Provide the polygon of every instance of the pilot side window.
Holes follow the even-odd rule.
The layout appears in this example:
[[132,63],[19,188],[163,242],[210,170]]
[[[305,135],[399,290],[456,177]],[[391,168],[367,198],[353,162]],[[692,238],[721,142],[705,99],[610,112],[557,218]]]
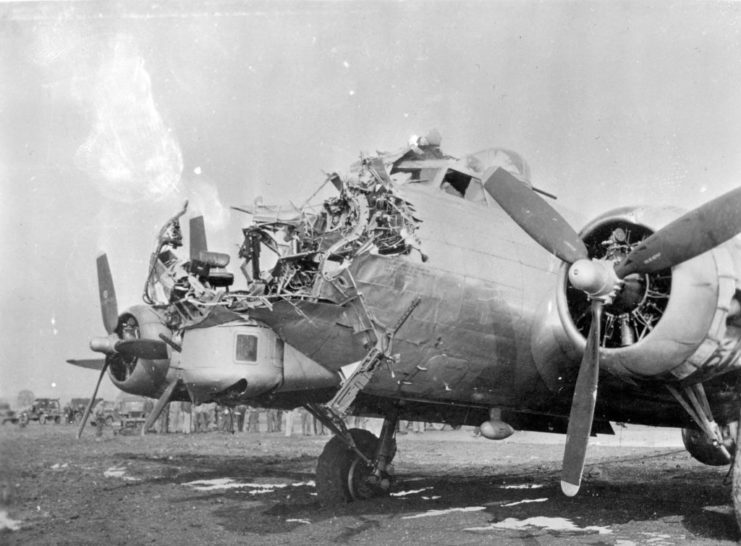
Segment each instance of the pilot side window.
[[480,180],[468,174],[458,171],[449,168],[440,186],[445,192],[465,199],[466,200],[483,204],[487,204],[483,186]]
[[236,337],[236,349],[235,360],[238,362],[257,362],[258,337],[253,335],[239,334]]

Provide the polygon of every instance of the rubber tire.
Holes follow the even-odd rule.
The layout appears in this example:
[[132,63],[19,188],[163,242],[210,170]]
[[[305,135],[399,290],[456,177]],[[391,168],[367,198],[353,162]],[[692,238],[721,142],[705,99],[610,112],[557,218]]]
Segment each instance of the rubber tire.
[[[704,433],[699,430],[694,428],[683,428],[681,431],[683,443],[685,448],[692,457],[703,464],[711,466],[723,466],[728,465],[731,461],[719,449],[712,445],[707,443],[703,443]],[[731,446],[726,448],[731,455],[735,449],[735,442],[731,442]]]
[[39,416],[39,422],[42,426],[43,425],[46,423],[46,416],[43,414]]
[[[362,474],[364,463],[339,437],[334,436],[326,445],[318,459],[316,474],[316,488],[319,501],[324,505],[335,505],[382,496],[389,493],[379,488],[362,487],[364,488],[353,487],[351,492],[351,481],[357,481],[358,471]],[[349,431],[361,452],[370,458],[374,457],[379,439],[369,431],[362,429],[350,429]],[[355,474],[356,480],[351,480],[351,471]]]

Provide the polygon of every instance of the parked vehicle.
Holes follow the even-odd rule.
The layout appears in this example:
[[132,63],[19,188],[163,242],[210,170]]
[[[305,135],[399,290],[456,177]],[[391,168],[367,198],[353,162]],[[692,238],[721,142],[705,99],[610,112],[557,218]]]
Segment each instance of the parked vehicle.
[[19,416],[19,422],[23,427],[31,421],[38,421],[41,425],[51,421],[58,425],[62,419],[62,413],[59,399],[43,398],[36,398],[30,408],[22,411]]
[[13,424],[17,423],[19,419],[15,411],[11,409],[10,404],[4,402],[0,402],[0,422],[4,425],[9,422]]
[[[104,419],[106,425],[111,426],[113,422],[119,420],[119,416],[118,414],[116,402],[102,400],[102,401],[96,403],[93,407],[93,424],[96,424],[99,416]],[[99,404],[103,405],[101,410],[97,409]]]
[[[70,416],[70,422],[79,423],[89,402],[90,402],[90,398],[71,398],[69,405],[71,415]],[[95,404],[93,404],[93,409],[96,405],[103,398],[97,398]]]

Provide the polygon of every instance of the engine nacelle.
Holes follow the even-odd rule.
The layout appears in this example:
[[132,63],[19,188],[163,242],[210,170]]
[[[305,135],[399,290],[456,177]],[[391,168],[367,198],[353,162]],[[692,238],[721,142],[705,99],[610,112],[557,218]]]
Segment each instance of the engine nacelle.
[[221,401],[227,400],[246,402],[253,398],[276,392],[288,392],[333,387],[339,384],[338,374],[330,371],[288,345],[270,328],[254,321],[236,320],[219,325],[185,330],[182,340],[182,350],[175,364],[193,400],[198,403],[214,400]]
[[[624,288],[613,303],[605,306],[602,329],[603,334],[600,366],[618,376],[648,379],[683,380],[699,373],[708,378],[740,366],[739,341],[736,335],[727,335],[726,320],[736,291],[737,267],[729,249],[736,243],[732,241],[669,269],[648,275],[632,275],[626,278]],[[543,319],[533,332],[533,355],[540,371],[549,386],[557,388],[555,381],[567,361],[573,362],[580,357],[586,344],[585,337],[590,325],[589,301],[584,293],[571,287],[568,280],[568,266],[564,263],[559,278],[559,287],[554,298],[549,299]],[[682,212],[676,209],[640,207],[618,209],[601,216],[587,225],[580,234],[592,257],[609,259],[612,252],[616,260],[633,245],[678,217]]]
[[[112,354],[107,356],[109,363],[108,374],[114,385],[121,390],[130,394],[156,398],[160,396],[167,386],[167,375],[170,364],[169,359],[155,360],[149,360],[137,358],[127,358],[120,354]],[[140,305],[128,309],[119,316],[116,332],[120,339],[150,339],[159,340],[159,334],[171,335],[169,329],[164,326],[162,318],[149,306]]]

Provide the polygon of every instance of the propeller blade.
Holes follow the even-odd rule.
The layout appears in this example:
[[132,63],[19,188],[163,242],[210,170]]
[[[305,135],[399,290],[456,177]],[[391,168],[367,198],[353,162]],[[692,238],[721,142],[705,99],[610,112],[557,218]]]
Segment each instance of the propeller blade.
[[157,401],[154,407],[148,416],[142,430],[142,436],[146,435],[147,431],[151,428],[154,423],[159,417],[165,407],[170,401],[170,399],[175,389],[179,384],[181,380],[176,380],[169,384],[165,391]]
[[484,183],[484,187],[493,198],[514,221],[537,242],[548,251],[567,263],[573,263],[579,259],[589,258],[585,245],[574,230],[559,213],[540,197],[527,185],[502,168],[497,168],[493,173],[489,174]]
[[69,359],[65,362],[84,368],[97,370],[101,370],[105,365],[105,359],[99,358],[101,359]]
[[561,482],[561,487],[564,494],[571,497],[578,492],[581,480],[589,438],[591,431],[596,401],[599,372],[599,352],[601,332],[601,321],[603,302],[599,300],[592,300],[592,321],[574,392],[568,425],[566,442],[562,467]]
[[117,327],[118,319],[118,312],[116,296],[107,256],[106,254],[101,254],[96,260],[98,278],[99,296],[104,326],[108,334],[113,333]]
[[131,339],[118,341],[115,345],[115,350],[125,357],[129,358],[134,357],[142,359],[152,360],[167,359],[168,357],[167,344],[161,340],[145,339]]
[[96,398],[99,387],[109,365],[110,359],[106,358],[103,366],[101,369],[96,385],[94,389],[93,394],[84,412],[77,435],[77,439],[80,439],[84,428],[88,419]]
[[191,260],[196,260],[202,252],[207,252],[208,250],[204,219],[202,215],[197,217],[191,218],[190,223],[190,256]]
[[618,277],[623,278],[633,273],[650,273],[672,267],[697,256],[721,244],[741,232],[741,186],[685,214],[647,238],[638,246],[615,268]]

